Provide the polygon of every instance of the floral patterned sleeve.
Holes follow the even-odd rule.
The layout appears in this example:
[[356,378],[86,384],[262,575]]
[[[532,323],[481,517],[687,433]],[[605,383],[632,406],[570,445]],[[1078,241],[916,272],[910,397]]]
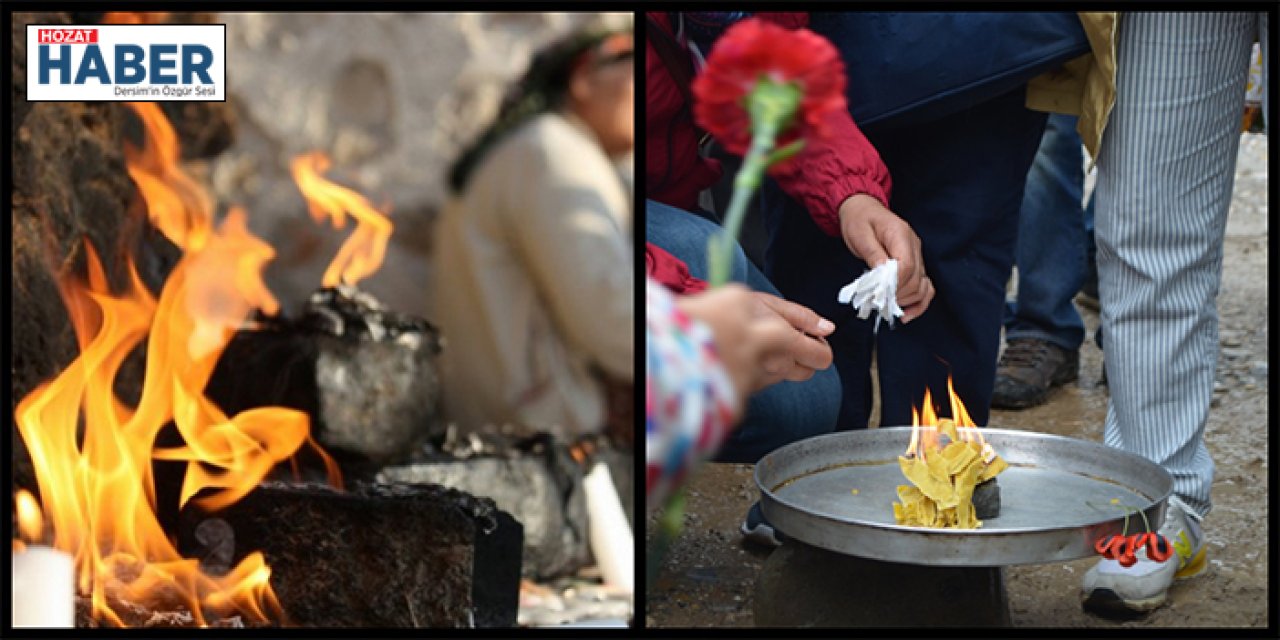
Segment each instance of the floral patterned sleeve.
[[662,504],[668,495],[682,484],[690,470],[713,455],[720,447],[732,427],[735,390],[717,354],[711,332],[707,326],[686,316],[676,308],[671,294],[651,279],[647,279],[646,336],[646,503],[650,509]]

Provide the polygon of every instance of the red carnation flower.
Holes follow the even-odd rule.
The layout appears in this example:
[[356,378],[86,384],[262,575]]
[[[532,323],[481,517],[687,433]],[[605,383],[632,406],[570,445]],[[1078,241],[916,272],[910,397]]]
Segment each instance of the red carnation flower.
[[748,98],[762,77],[778,84],[795,84],[803,94],[795,118],[780,133],[777,142],[782,147],[800,138],[808,139],[827,135],[827,118],[846,108],[844,66],[834,46],[824,38],[806,29],[790,30],[756,18],[740,21],[727,30],[713,47],[703,73],[694,80],[692,90],[695,97],[694,115],[698,125],[714,136],[729,151],[742,156],[751,144],[752,128],[746,105]]

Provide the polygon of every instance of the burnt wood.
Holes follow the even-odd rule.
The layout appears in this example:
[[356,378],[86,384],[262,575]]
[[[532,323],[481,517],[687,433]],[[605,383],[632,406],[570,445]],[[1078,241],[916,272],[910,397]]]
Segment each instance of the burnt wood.
[[492,501],[435,485],[360,485],[344,493],[319,484],[266,482],[232,506],[212,514],[191,506],[183,511],[178,544],[184,556],[201,558],[208,572],[222,571],[256,549],[262,551],[271,570],[271,583],[288,617],[285,624],[312,627],[514,627],[517,618],[523,527],[508,514],[497,509]]

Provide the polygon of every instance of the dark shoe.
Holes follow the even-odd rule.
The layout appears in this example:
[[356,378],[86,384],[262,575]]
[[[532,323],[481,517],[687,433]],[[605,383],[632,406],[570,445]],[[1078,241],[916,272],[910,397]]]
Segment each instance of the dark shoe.
[[1067,350],[1044,340],[1028,338],[1010,340],[998,364],[992,400],[992,407],[1003,409],[1022,409],[1039,405],[1045,401],[1051,388],[1078,379],[1079,350]]
[[777,547],[781,546],[781,534],[775,531],[772,527],[764,518],[760,503],[756,501],[749,510],[745,520],[741,527],[744,539],[764,546]]

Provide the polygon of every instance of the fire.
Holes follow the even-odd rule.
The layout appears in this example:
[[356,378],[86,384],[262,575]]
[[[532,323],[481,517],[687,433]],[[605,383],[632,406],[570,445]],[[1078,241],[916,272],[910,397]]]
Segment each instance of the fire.
[[145,136],[144,146],[140,149],[126,142],[125,155],[129,175],[137,185],[145,203],[151,223],[183,251],[201,248],[208,239],[212,226],[214,203],[204,189],[182,169],[179,163],[180,151],[176,133],[157,103],[143,103],[131,102],[126,104],[138,117],[143,124]]
[[[898,501],[893,504],[895,523],[913,526],[944,528],[974,528],[982,526],[982,521],[978,520],[972,499],[977,485],[996,477],[1008,466],[985,440],[957,395],[949,377],[948,390],[951,418],[939,418],[933,404],[931,393],[926,389],[922,412],[913,408],[911,437],[906,450],[898,459],[903,475],[911,484],[898,486]],[[944,447],[940,438],[945,435],[949,440]]]
[[291,166],[294,179],[308,203],[309,211],[314,220],[323,223],[327,217],[336,229],[342,229],[346,223],[346,214],[356,219],[356,229],[344,243],[324,274],[322,281],[323,287],[334,287],[340,284],[354,285],[360,280],[376,272],[384,260],[387,243],[393,230],[390,220],[358,193],[327,180],[321,176],[331,165],[329,158],[321,152],[312,152],[295,157]]
[[22,540],[26,542],[38,542],[42,539],[43,527],[43,515],[37,502],[30,492],[23,489],[15,493],[15,503],[19,530]]
[[168,17],[168,12],[106,12],[103,17],[103,24],[158,24],[167,21]]
[[[307,414],[283,407],[262,407],[228,416],[202,394],[220,355],[246,317],[256,309],[275,314],[279,305],[261,280],[262,268],[275,255],[271,247],[248,231],[243,210],[233,208],[215,228],[212,199],[178,166],[178,145],[172,128],[154,104],[131,104],[148,133],[144,147],[127,151],[128,167],[155,225],[185,252],[156,299],[142,282],[132,261],[127,262],[129,282],[122,292],[112,292],[95,249],[86,242],[87,280],[62,273],[59,285],[81,352],[65,370],[24,397],[15,411],[15,421],[35,465],[42,505],[53,533],[53,546],[75,556],[78,591],[91,599],[93,617],[110,625],[125,625],[113,606],[119,600],[185,606],[202,627],[208,614],[242,614],[250,623],[282,619],[282,610],[269,584],[270,570],[260,552],[252,552],[224,576],[202,574],[197,560],[182,558],[157,519],[152,459],[188,462],[179,500],[214,510],[232,504],[254,488],[274,466],[311,442]],[[132,408],[115,396],[113,382],[129,354],[146,340],[146,372],[138,405]],[[21,534],[29,541],[40,539],[40,508],[30,496],[18,497]],[[156,436],[171,421],[183,438],[183,446],[156,449]],[[336,465],[316,447],[330,467],[331,481],[338,483]]]
[[977,442],[982,448],[985,456],[990,449],[978,427],[969,414],[963,403],[955,392],[952,379],[948,377],[948,400],[952,418],[939,418],[934,405],[930,390],[926,389],[922,411],[912,406],[912,426],[911,437],[904,455],[926,459],[929,451],[936,451],[940,444],[940,435],[950,433],[953,428],[960,442]]

